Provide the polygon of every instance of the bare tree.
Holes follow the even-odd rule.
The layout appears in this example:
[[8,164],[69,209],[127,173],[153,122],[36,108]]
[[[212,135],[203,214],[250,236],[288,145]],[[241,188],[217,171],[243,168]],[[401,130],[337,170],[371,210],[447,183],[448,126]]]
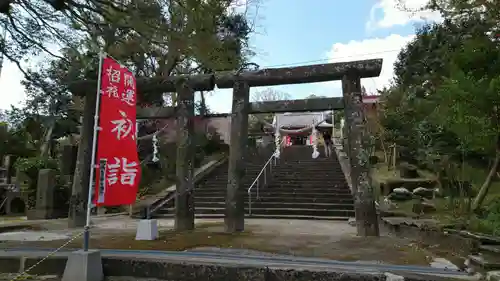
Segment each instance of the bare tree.
[[326,98],[326,96],[311,94],[310,95],[306,97],[306,99],[310,99],[321,98]]
[[[272,101],[289,100],[291,99],[291,95],[285,92],[284,92],[270,88],[266,89],[252,94],[251,99],[254,102],[263,102]],[[261,114],[250,115],[249,118],[250,126],[260,126],[259,123],[268,126],[272,126],[271,123],[273,119],[274,115],[273,113],[265,113]]]
[[251,99],[252,97],[252,101],[257,102],[275,101],[282,100],[289,100],[291,99],[291,95],[285,92],[279,91],[280,90],[275,90],[271,88],[270,88],[265,89],[265,90],[253,93]]

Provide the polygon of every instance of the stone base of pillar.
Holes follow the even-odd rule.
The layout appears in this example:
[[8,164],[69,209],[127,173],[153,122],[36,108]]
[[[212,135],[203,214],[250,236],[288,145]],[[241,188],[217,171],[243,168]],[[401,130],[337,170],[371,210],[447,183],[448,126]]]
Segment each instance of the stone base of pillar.
[[98,207],[97,210],[97,215],[105,215],[106,213],[106,208],[104,207]]
[[102,281],[104,278],[102,263],[101,253],[97,250],[92,250],[86,251],[80,250],[74,252],[70,254],[68,258],[63,276],[62,281]]
[[136,240],[149,240],[147,241],[156,240],[158,237],[158,223],[156,219],[150,219],[148,220],[140,220],[138,224],[135,241]]

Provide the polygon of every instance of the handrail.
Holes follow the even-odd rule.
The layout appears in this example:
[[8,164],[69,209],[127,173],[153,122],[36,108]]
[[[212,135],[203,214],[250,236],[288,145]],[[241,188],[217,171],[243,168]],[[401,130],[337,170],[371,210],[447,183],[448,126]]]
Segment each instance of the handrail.
[[0,205],[0,211],[2,208],[6,203],[8,199],[8,197],[6,197],[6,199],[5,197],[3,201]]
[[[193,183],[188,189],[184,190],[183,194],[178,194],[176,190],[166,195],[164,198],[167,197],[166,199],[156,206],[150,210],[149,211],[151,215],[167,204],[174,200],[177,195],[182,195],[187,192],[193,191],[196,185],[197,178],[196,177],[208,170],[211,170],[207,173],[210,173],[221,164],[222,164],[227,161],[227,158],[223,157],[215,162],[214,164],[204,170],[197,173],[194,170],[193,180],[192,178]],[[151,207],[154,203],[147,207],[147,208]],[[160,200],[154,202],[156,202],[162,200],[161,198]],[[205,176],[204,174],[202,177]]]
[[[263,167],[253,182],[250,186],[247,191],[248,195],[248,211],[250,216],[251,214],[251,208],[252,202],[251,197],[251,191],[253,187],[257,184],[257,194],[256,196],[258,201],[259,197],[259,180],[261,175],[264,174],[264,184],[268,183],[267,182],[267,178],[266,175],[267,167],[269,166],[272,173],[272,166],[269,165],[273,162],[271,161],[274,160],[274,165],[276,165],[276,160],[277,158],[276,147],[273,153],[264,165]],[[281,151],[281,148],[282,144],[284,140],[283,137],[279,143],[278,149],[280,149]]]
[[[274,150],[274,151],[270,158],[269,158],[264,166],[248,190],[249,196],[249,210],[251,214],[251,195],[250,195],[252,187],[257,183],[259,178],[262,173],[264,173],[266,168],[273,159],[276,159],[276,150]],[[175,191],[169,195],[168,196],[166,200],[162,202],[162,206],[163,206],[172,201],[179,194]],[[153,213],[159,209],[158,205],[157,207],[156,207],[152,210],[148,210],[149,215]],[[190,188],[184,191],[185,192],[189,192],[193,190],[195,186],[194,183]],[[281,149],[281,146],[284,141],[283,137],[279,144],[279,149]]]

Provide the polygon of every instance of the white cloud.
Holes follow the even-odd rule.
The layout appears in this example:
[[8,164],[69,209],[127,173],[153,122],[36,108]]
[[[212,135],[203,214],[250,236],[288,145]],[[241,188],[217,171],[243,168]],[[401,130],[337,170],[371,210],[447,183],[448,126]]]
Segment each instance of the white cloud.
[[249,3],[249,0],[233,0],[229,6],[229,12],[233,12],[240,13],[245,12],[248,7]]
[[[351,41],[347,43],[335,43],[332,48],[328,53],[329,62],[344,62],[348,61],[381,58],[383,59],[383,64],[381,73],[379,77],[362,79],[362,84],[366,89],[369,94],[377,94],[376,89],[381,89],[385,86],[389,85],[394,75],[393,66],[397,58],[399,51],[409,43],[414,37],[414,35],[404,36],[396,34],[392,34],[384,38],[374,38],[357,41]],[[340,82],[333,82],[336,87],[341,87]]]
[[[378,28],[388,28],[397,25],[405,25],[411,22],[434,21],[441,21],[442,19],[438,12],[427,10],[421,10],[429,1],[427,0],[379,0],[376,4],[372,6],[370,13],[370,18],[367,24],[367,29]],[[382,15],[380,19],[378,16],[381,11]]]
[[[402,36],[395,33],[384,38],[374,38],[357,41],[352,41],[345,43],[335,43],[327,54],[329,62],[341,62],[379,58],[383,58],[383,65],[380,77],[362,79],[362,84],[366,89],[369,94],[377,94],[377,89],[381,89],[385,86],[388,86],[394,75],[393,66],[397,58],[399,51],[414,38],[414,35]],[[208,106],[213,112],[222,113],[231,112],[232,98],[232,89],[216,89],[214,92],[206,96],[206,101]],[[342,96],[340,81],[322,83],[322,89],[316,89],[307,88],[307,84],[304,84],[303,93],[309,93],[300,97],[292,94],[293,98],[304,98],[312,94],[331,96]],[[251,93],[261,90],[261,88],[251,88]],[[300,86],[294,85],[294,89]],[[334,89],[332,91],[332,84]]]
[[[206,103],[211,112],[216,113],[230,113],[232,110],[232,89],[217,89],[217,87],[214,91],[208,92],[205,95]],[[262,90],[262,87],[251,87],[250,92],[250,100],[254,93]],[[198,100],[200,96],[197,93],[196,100]]]
[[[211,92],[207,92],[205,95],[206,103],[211,112],[218,113],[226,113],[231,112],[232,104],[232,89],[217,89]],[[199,99],[199,94],[196,94],[196,98]]]
[[24,100],[25,96],[24,91],[24,87],[19,83],[23,78],[23,74],[20,72],[15,64],[8,61],[4,61],[4,65],[1,70],[0,79],[0,90],[1,88],[0,97],[0,109],[10,109],[11,105],[18,105]]

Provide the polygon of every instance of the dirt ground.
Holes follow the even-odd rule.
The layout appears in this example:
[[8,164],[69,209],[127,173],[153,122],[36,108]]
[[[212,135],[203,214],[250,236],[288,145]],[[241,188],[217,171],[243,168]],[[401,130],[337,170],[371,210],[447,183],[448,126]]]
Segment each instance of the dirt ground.
[[[197,220],[196,229],[192,231],[179,232],[173,231],[173,220],[159,220],[160,236],[156,241],[135,241],[135,234],[137,221],[126,217],[112,217],[96,221],[91,233],[91,247],[103,249],[163,250],[180,251],[213,248],[246,249],[269,253],[316,257],[346,261],[366,261],[392,264],[427,265],[436,257],[445,258],[458,264],[462,262],[462,257],[468,254],[444,247],[434,241],[415,241],[384,235],[378,238],[357,237],[355,227],[351,226],[346,222],[328,221],[280,220],[246,219],[246,231],[236,234],[230,234],[224,233],[223,220]],[[81,229],[66,230],[64,220],[42,223],[31,230],[26,229],[15,232],[8,232],[0,233],[0,248],[23,247],[33,247],[58,248],[72,237],[81,233]],[[82,237],[80,236],[67,244],[67,248],[79,248],[82,244]]]

